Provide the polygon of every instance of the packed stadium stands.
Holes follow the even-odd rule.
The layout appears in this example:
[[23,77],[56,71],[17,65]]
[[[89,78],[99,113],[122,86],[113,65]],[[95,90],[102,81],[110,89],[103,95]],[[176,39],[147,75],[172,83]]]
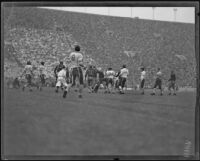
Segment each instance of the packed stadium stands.
[[[80,44],[85,60],[86,65],[91,61],[104,69],[111,67],[117,72],[123,64],[127,64],[127,66],[130,71],[129,84],[132,85],[134,79],[136,84],[139,82],[140,66],[146,67],[147,73],[147,78],[146,85],[151,87],[154,82],[155,71],[159,66],[164,73],[164,84],[166,84],[171,70],[175,70],[177,77],[178,86],[190,86],[194,87],[196,84],[196,70],[195,47],[195,28],[194,24],[179,23],[127,18],[112,17],[86,14],[52,10],[32,7],[13,7],[15,8],[5,7],[4,12],[4,71],[5,77],[11,77],[15,78],[21,71],[27,60],[31,60],[35,67],[41,61],[45,61],[49,71],[49,78],[53,75],[53,68],[58,64],[59,60],[64,60],[72,50],[75,44]],[[184,55],[186,60],[179,59],[175,54]]]

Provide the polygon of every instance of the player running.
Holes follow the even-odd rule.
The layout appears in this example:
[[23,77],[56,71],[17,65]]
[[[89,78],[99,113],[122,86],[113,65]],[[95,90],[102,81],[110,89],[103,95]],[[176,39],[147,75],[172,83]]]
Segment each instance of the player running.
[[124,90],[125,84],[127,80],[129,73],[129,71],[126,67],[126,65],[123,65],[121,71],[120,69],[119,80],[119,86],[120,94],[124,94]]
[[159,67],[158,70],[156,74],[156,79],[155,84],[153,89],[153,93],[151,93],[151,95],[155,95],[156,91],[157,86],[160,90],[160,95],[162,96],[163,95],[162,86],[162,78],[161,80],[162,76],[162,73]]
[[75,46],[75,52],[70,53],[69,57],[71,62],[70,65],[70,72],[72,76],[72,87],[76,85],[76,80],[78,80],[77,83],[78,81],[77,87],[78,85],[79,91],[78,97],[81,98],[82,98],[83,82],[83,72],[81,68],[82,65],[83,67],[83,56],[81,52],[80,54],[80,46],[76,45],[78,46]]
[[174,72],[175,71],[171,71],[170,79],[167,81],[169,81],[169,85],[168,89],[170,93],[167,95],[171,95],[171,89],[173,89],[173,95],[176,95],[175,83],[176,81],[176,76]]
[[140,85],[140,90],[142,91],[141,94],[144,95],[144,87],[146,75],[146,72],[144,67],[142,67],[141,70]]
[[30,61],[28,61],[26,66],[25,67],[21,77],[25,74],[25,77],[27,81],[23,86],[22,89],[24,92],[26,86],[27,87],[28,87],[30,92],[31,90],[32,92],[32,85],[33,71],[33,66],[32,66]]
[[66,98],[67,92],[68,94],[69,86],[66,81],[69,76],[69,73],[67,71],[67,67],[66,69],[63,65],[63,68],[58,72],[57,77],[56,89],[55,92],[58,93],[60,87],[63,86],[64,86],[64,89],[63,98]]

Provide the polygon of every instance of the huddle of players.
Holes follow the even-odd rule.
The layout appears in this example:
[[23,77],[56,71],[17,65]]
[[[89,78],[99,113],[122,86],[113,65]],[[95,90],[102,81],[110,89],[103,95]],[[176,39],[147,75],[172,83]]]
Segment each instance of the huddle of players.
[[105,93],[114,93],[114,89],[118,89],[120,94],[124,94],[124,89],[127,78],[129,74],[129,72],[125,65],[124,64],[122,68],[117,74],[112,68],[108,68],[106,72],[104,73],[101,68],[98,68],[98,69],[94,66],[90,65],[86,71],[85,74],[85,82],[87,82],[89,94],[90,93],[92,92],[97,93],[101,84],[104,84],[105,89]]
[[[129,71],[124,64],[117,74],[112,68],[108,68],[106,72],[104,73],[101,68],[95,69],[97,68],[91,65],[86,71],[85,74],[85,79],[83,73],[84,69],[83,62],[83,56],[80,52],[80,47],[75,45],[75,51],[69,54],[70,62],[70,68],[64,66],[62,61],[55,69],[54,72],[56,79],[56,94],[60,87],[64,87],[64,91],[63,96],[65,98],[69,90],[69,86],[74,87],[75,85],[79,88],[78,93],[79,98],[82,98],[82,90],[84,86],[84,80],[87,81],[88,87],[89,92],[97,92],[101,84],[105,84],[105,93],[112,93],[114,89],[118,89],[120,94],[124,94],[125,86],[129,72]],[[32,91],[33,68],[30,61],[28,61],[22,74],[24,73],[28,83],[23,86],[23,91],[27,86]],[[155,95],[157,86],[160,90],[160,95],[163,95],[162,84],[162,73],[159,67],[156,75],[156,79],[152,95]],[[42,90],[42,86],[44,86],[45,82],[45,69],[44,62],[41,62],[41,65],[39,67],[39,75],[41,80],[40,82],[39,89]],[[173,89],[173,94],[176,95],[175,90],[175,86],[176,76],[172,70],[171,75],[169,80],[170,84],[169,85],[169,91],[170,91],[169,95],[171,95],[171,89]],[[140,84],[141,94],[144,94],[144,86],[145,82],[146,74],[145,68],[141,68],[141,75]]]

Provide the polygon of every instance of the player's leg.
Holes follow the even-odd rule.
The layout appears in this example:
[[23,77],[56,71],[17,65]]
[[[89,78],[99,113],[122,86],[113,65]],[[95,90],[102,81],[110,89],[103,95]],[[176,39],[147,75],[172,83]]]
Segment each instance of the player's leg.
[[124,94],[124,90],[126,79],[125,78],[121,78],[121,94]]
[[97,78],[95,77],[93,77],[92,82],[92,92],[94,92],[94,88],[95,88],[97,82]]
[[123,92],[122,91],[122,78],[120,76],[119,81],[119,93]]
[[173,95],[177,95],[176,94],[175,81],[173,81],[172,87],[173,91]]
[[93,88],[93,92],[97,93],[100,83],[100,80],[97,80],[99,81],[95,81],[97,82],[95,83]]
[[170,81],[168,88],[169,94],[167,95],[171,95],[172,82]]
[[56,85],[56,89],[55,92],[58,93],[59,92],[59,88],[61,85],[61,78],[58,78],[57,81]]
[[43,75],[40,75],[39,90],[41,91],[42,90],[43,82]]
[[160,78],[158,86],[160,90],[160,94],[162,97],[163,93],[162,84],[162,80]]
[[78,97],[81,98],[82,98],[82,92],[84,83],[83,85],[84,81],[83,83],[83,73],[81,67],[78,68],[79,76],[78,74],[79,80],[79,93]]
[[66,98],[67,94],[69,90],[69,87],[66,81],[65,80],[64,78],[62,81],[62,82],[64,89],[62,90],[64,90],[63,94],[63,98]]
[[141,88],[141,94],[144,95],[144,85],[145,81],[144,78],[141,82],[141,86],[140,84]]
[[111,93],[112,81],[112,79],[110,77],[108,80],[108,93]]
[[32,78],[30,74],[28,74],[27,77],[27,85],[29,89],[29,91],[32,91]]
[[72,71],[72,86],[73,88],[76,84],[76,74],[77,76],[76,68],[73,68]]
[[153,88],[153,93],[152,91],[151,95],[155,95],[156,93],[156,89],[158,85],[158,81],[157,78],[155,84]]
[[92,78],[90,77],[88,77],[88,92],[91,93],[92,89],[91,88],[92,82]]

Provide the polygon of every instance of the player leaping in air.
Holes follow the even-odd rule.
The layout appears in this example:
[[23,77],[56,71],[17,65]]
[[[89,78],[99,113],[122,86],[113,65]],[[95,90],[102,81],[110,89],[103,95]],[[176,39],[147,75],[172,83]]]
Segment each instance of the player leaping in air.
[[[78,93],[79,98],[82,98],[83,82],[83,72],[81,67],[83,66],[83,56],[81,52],[80,51],[80,46],[76,45],[78,46],[75,46],[75,51],[70,53],[70,55],[69,55],[71,63],[70,64],[70,72],[72,76],[72,87],[77,85],[77,86],[79,89],[79,95]],[[78,84],[75,83],[78,82]],[[77,79],[78,81],[75,80]]]

